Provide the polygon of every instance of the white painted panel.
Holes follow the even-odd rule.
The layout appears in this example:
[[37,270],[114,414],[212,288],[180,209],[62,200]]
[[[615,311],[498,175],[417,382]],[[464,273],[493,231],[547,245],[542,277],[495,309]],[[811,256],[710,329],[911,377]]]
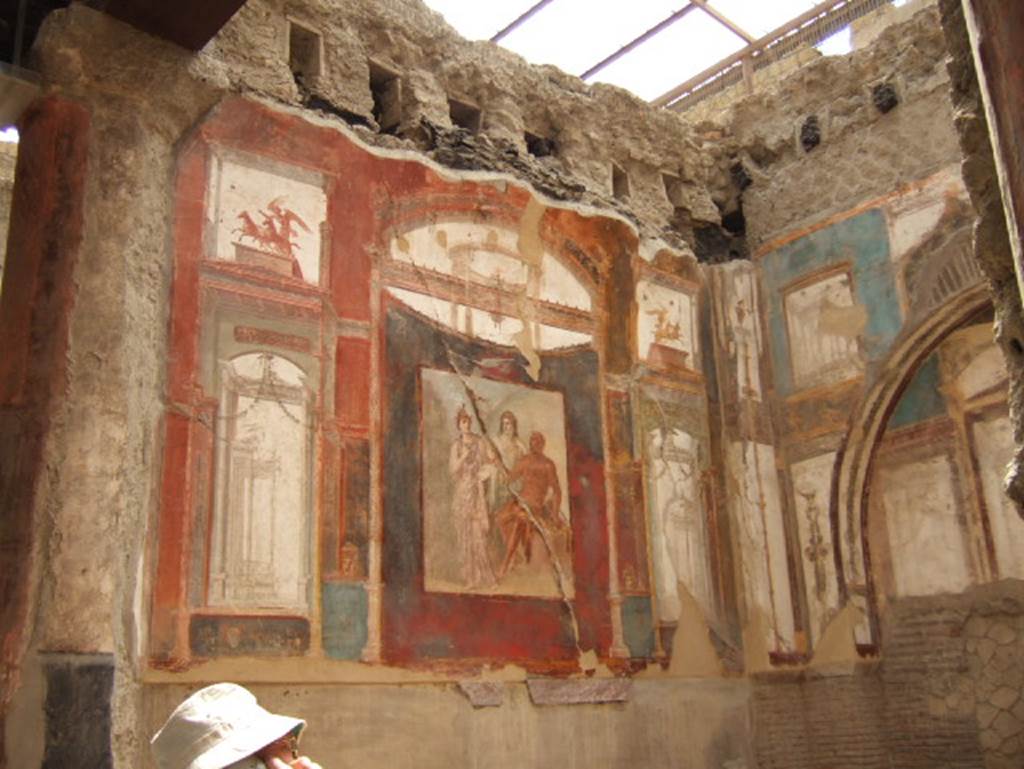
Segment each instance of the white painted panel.
[[673,622],[679,620],[681,608],[679,586],[683,584],[709,619],[714,616],[714,600],[710,573],[705,512],[702,506],[697,444],[693,436],[679,429],[666,430],[654,429],[646,437],[647,484],[658,621]]
[[820,639],[822,631],[839,605],[832,532],[829,516],[829,502],[833,470],[836,454],[831,452],[792,464],[791,471],[800,544],[800,553],[803,564],[807,603],[810,610],[810,626],[812,643]]
[[787,293],[784,302],[794,380],[797,387],[804,388],[843,381],[858,375],[862,371],[864,363],[859,348],[859,338],[867,320],[865,310],[855,303],[849,274],[839,273]]
[[1014,505],[1003,490],[1003,480],[1014,451],[1012,427],[1007,417],[1001,416],[990,420],[974,422],[972,426],[973,440],[977,456],[977,465],[980,472],[983,493],[995,547],[999,577],[1024,579],[1024,522],[1017,513]]
[[954,482],[955,468],[947,455],[901,465],[881,467],[879,480],[887,527],[896,590],[899,595],[926,595],[949,592],[960,592],[970,583],[965,538],[959,523]]
[[[651,281],[642,280],[637,283],[636,296],[638,309],[637,316],[637,348],[641,359],[647,361],[661,357],[668,359],[680,358],[680,364],[691,369],[699,369],[697,320],[696,315],[696,303],[690,295],[682,291],[670,288]],[[668,352],[661,356],[659,348],[668,348]]]
[[319,176],[306,170],[256,158],[243,161],[234,157],[214,154],[207,205],[208,254],[215,259],[240,263],[286,277],[296,278],[312,284],[320,284],[321,231],[326,218],[326,196]]
[[208,592],[209,605],[256,609],[305,609],[308,603],[310,518],[311,456],[309,422],[310,393],[304,388],[305,374],[286,359],[270,354],[252,353],[221,364],[220,402],[216,423],[217,459],[213,535]]
[[756,607],[767,619],[767,643],[769,649],[786,650],[793,648],[794,622],[786,553],[785,534],[773,446],[748,442],[734,442],[729,445],[729,495],[737,526],[743,566],[743,584],[748,606]]

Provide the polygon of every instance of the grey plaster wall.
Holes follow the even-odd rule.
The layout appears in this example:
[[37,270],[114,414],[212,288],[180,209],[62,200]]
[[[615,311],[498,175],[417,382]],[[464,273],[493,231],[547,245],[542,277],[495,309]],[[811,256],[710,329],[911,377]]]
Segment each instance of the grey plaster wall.
[[[299,715],[309,721],[302,747],[326,767],[365,766],[426,769],[518,767],[527,766],[543,769],[670,767],[694,769],[755,766],[749,750],[749,683],[738,679],[723,681],[682,681],[634,680],[628,702],[612,704],[533,706],[525,684],[505,684],[502,706],[475,709],[454,684],[393,686],[255,686],[251,688],[266,707]],[[153,732],[190,689],[178,685],[147,686],[146,728]]]

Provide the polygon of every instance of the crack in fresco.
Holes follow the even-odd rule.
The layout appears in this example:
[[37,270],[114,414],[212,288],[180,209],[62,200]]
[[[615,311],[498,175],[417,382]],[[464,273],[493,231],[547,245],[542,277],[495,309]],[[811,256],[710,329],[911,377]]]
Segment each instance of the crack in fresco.
[[[526,371],[533,381],[538,380],[542,363],[534,343],[533,332],[537,325],[531,295],[538,296],[540,288],[540,261],[542,250],[539,233],[539,226],[545,207],[532,196],[523,217],[518,244],[521,256],[529,271],[528,284],[514,294],[523,327],[513,338],[519,351],[527,361]],[[585,653],[581,646],[579,625],[566,576],[554,545],[547,532],[530,505],[510,482],[506,481],[503,487],[524,513],[532,529],[539,535],[547,554],[560,598],[568,616],[577,657],[583,657]],[[464,369],[467,361],[476,366],[478,362],[454,351],[446,339],[442,341],[449,364],[461,383],[482,436],[506,479],[511,477],[511,472],[489,432],[479,409],[479,396],[474,390]],[[426,296],[438,309],[436,317],[442,317],[440,300],[431,290],[431,280],[418,265],[412,264],[413,269]],[[405,239],[396,233],[396,241],[400,243]],[[387,197],[392,198],[390,189],[385,185]]]
[[[580,634],[578,622],[566,582],[566,578],[555,548],[550,539],[547,531],[536,516],[530,505],[509,482],[505,482],[505,489],[525,513],[532,527],[540,536],[546,550],[563,604],[568,614],[573,634],[573,641],[578,657],[585,653],[580,644]],[[511,477],[511,469],[506,466],[501,453],[487,429],[485,421],[480,413],[478,401],[479,397],[473,389],[468,377],[456,362],[457,359],[471,360],[454,352],[445,340],[444,345],[449,362],[460,381],[464,389],[475,419],[492,453],[492,460],[500,466],[506,478]]]

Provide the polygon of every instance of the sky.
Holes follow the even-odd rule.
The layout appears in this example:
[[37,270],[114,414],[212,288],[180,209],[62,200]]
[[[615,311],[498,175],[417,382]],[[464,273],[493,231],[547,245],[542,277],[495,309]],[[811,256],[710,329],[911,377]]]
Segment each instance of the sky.
[[[682,0],[554,0],[503,39],[500,43],[535,64],[551,64],[577,76],[688,3]],[[703,12],[694,10],[643,44],[587,80],[622,86],[650,101],[747,45],[745,41]],[[467,39],[488,39],[535,4],[537,0],[424,0],[428,6],[439,13]],[[815,6],[821,0],[710,0],[709,4],[756,39]],[[848,28],[818,46],[828,56],[850,52]]]

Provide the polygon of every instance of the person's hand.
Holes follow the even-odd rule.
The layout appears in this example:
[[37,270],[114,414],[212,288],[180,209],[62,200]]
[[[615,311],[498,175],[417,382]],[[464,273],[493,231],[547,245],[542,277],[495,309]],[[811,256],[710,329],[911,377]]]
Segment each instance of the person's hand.
[[322,769],[321,766],[305,756],[300,757],[291,761],[287,761],[275,756],[271,756],[264,760],[268,769]]
[[323,769],[306,756],[296,757],[297,751],[297,739],[293,736],[287,735],[264,747],[257,755],[264,763],[268,769]]

